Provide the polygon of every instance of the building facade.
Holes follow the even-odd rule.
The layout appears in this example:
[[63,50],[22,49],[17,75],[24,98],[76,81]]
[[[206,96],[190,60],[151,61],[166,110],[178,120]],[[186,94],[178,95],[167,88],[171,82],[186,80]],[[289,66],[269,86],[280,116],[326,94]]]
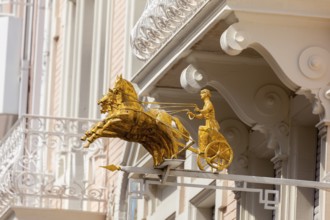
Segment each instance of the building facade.
[[125,48],[129,46],[124,39],[128,39],[126,27],[127,3],[123,1],[91,0],[81,1],[26,0],[11,1],[0,1],[1,39],[1,81],[2,85],[0,118],[1,122],[0,161],[0,219],[39,219],[43,218],[86,219],[124,219],[125,204],[120,196],[121,187],[126,184],[121,173],[112,174],[99,167],[110,162],[120,164],[124,160],[126,143],[120,140],[101,140],[94,144],[87,150],[83,150],[83,143],[80,139],[86,130],[102,118],[96,103],[113,83],[116,75],[125,72]]
[[[290,220],[301,219],[329,220],[329,155],[328,151],[329,129],[329,46],[330,0],[309,1],[283,0],[268,1],[256,0],[126,0],[59,0],[24,0],[18,1],[0,1],[1,17],[0,49],[0,84],[4,82],[0,102],[2,134],[11,129],[0,141],[0,219],[77,219],[190,219]],[[134,83],[141,99],[175,103],[195,103],[202,107],[199,91],[203,88],[210,89],[221,131],[229,141],[234,151],[234,161],[228,169],[219,173],[197,171],[197,154],[187,151],[181,156],[186,160],[176,168],[153,169],[152,158],[141,145],[114,139],[99,140],[86,151],[79,137],[93,124],[101,119],[96,102],[113,84],[114,77],[120,73]],[[192,139],[197,140],[198,126],[205,123],[201,120],[189,120],[184,112],[176,115],[190,132]],[[111,173],[96,167],[112,163],[120,165],[128,171]],[[134,174],[130,167],[143,171],[145,175]]]
[[[329,55],[329,1],[289,1],[285,0],[271,1],[204,0],[162,1],[149,1],[140,18],[131,31],[132,52],[145,63],[135,65],[139,67],[131,79],[139,88],[139,96],[162,102],[202,104],[198,92],[203,88],[209,88],[213,95],[213,101],[221,128],[234,150],[234,161],[225,175],[221,174],[180,172],[175,169],[162,174],[172,178],[162,184],[147,177],[132,176],[132,187],[127,190],[131,198],[129,215],[138,219],[247,219],[329,219],[329,195],[328,191],[329,155],[327,148],[329,134],[328,123],[329,100],[328,91],[330,73],[328,65]],[[149,170],[151,158],[142,147],[133,144],[129,151],[129,165]],[[194,140],[197,140],[198,125],[204,122],[190,121],[184,113],[178,116],[188,129]],[[196,170],[196,155],[187,151],[184,164],[179,169]],[[139,7],[138,3],[132,2],[132,7]]]

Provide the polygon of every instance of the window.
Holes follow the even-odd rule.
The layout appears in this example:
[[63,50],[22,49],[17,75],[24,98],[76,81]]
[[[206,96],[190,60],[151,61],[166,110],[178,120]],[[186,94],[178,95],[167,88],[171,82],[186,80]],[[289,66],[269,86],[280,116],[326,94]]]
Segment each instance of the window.
[[211,189],[205,189],[196,196],[190,201],[192,205],[191,212],[191,219],[194,220],[211,220],[215,219],[215,190]]

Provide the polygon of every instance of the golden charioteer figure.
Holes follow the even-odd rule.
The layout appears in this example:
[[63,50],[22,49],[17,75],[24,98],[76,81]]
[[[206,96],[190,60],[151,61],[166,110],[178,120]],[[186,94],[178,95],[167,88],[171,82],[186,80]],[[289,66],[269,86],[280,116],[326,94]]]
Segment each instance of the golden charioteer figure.
[[[204,102],[203,108],[199,109],[196,104],[182,103],[142,102],[138,100],[137,94],[132,84],[120,75],[117,78],[113,89],[109,89],[108,93],[101,98],[98,103],[101,107],[101,114],[107,114],[105,119],[95,125],[85,133],[85,136],[81,139],[88,142],[84,145],[87,147],[97,139],[102,137],[115,138],[119,138],[127,141],[140,143],[152,156],[155,167],[161,165],[165,159],[175,159],[182,151],[189,150],[197,154],[197,165],[203,171],[207,165],[220,171],[228,167],[231,163],[233,159],[233,152],[228,142],[219,131],[220,127],[215,118],[215,111],[211,99],[211,94],[209,90],[205,89],[201,91],[201,97]],[[198,138],[198,142],[199,148],[193,147],[194,141],[179,119],[173,116],[167,111],[165,111],[166,107],[175,107],[194,108],[195,113],[186,109],[180,111],[187,111],[188,119],[205,119],[205,125],[199,127]],[[144,105],[153,104],[164,107],[152,108],[145,110]]]

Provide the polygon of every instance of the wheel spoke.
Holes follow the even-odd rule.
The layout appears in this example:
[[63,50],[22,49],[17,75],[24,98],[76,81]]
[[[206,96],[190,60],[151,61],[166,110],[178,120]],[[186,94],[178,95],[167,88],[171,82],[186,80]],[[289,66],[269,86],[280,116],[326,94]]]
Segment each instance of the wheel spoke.
[[217,153],[218,151],[213,148],[208,150],[208,154],[212,155]]
[[210,161],[213,161],[217,156],[216,154],[215,156],[211,157]]

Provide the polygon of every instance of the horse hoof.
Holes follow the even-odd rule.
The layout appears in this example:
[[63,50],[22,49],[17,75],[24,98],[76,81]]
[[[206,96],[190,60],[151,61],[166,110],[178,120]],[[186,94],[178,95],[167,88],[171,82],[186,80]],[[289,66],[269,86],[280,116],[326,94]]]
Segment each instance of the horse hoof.
[[89,147],[91,143],[89,142],[86,143],[82,146],[85,148],[89,148]]

